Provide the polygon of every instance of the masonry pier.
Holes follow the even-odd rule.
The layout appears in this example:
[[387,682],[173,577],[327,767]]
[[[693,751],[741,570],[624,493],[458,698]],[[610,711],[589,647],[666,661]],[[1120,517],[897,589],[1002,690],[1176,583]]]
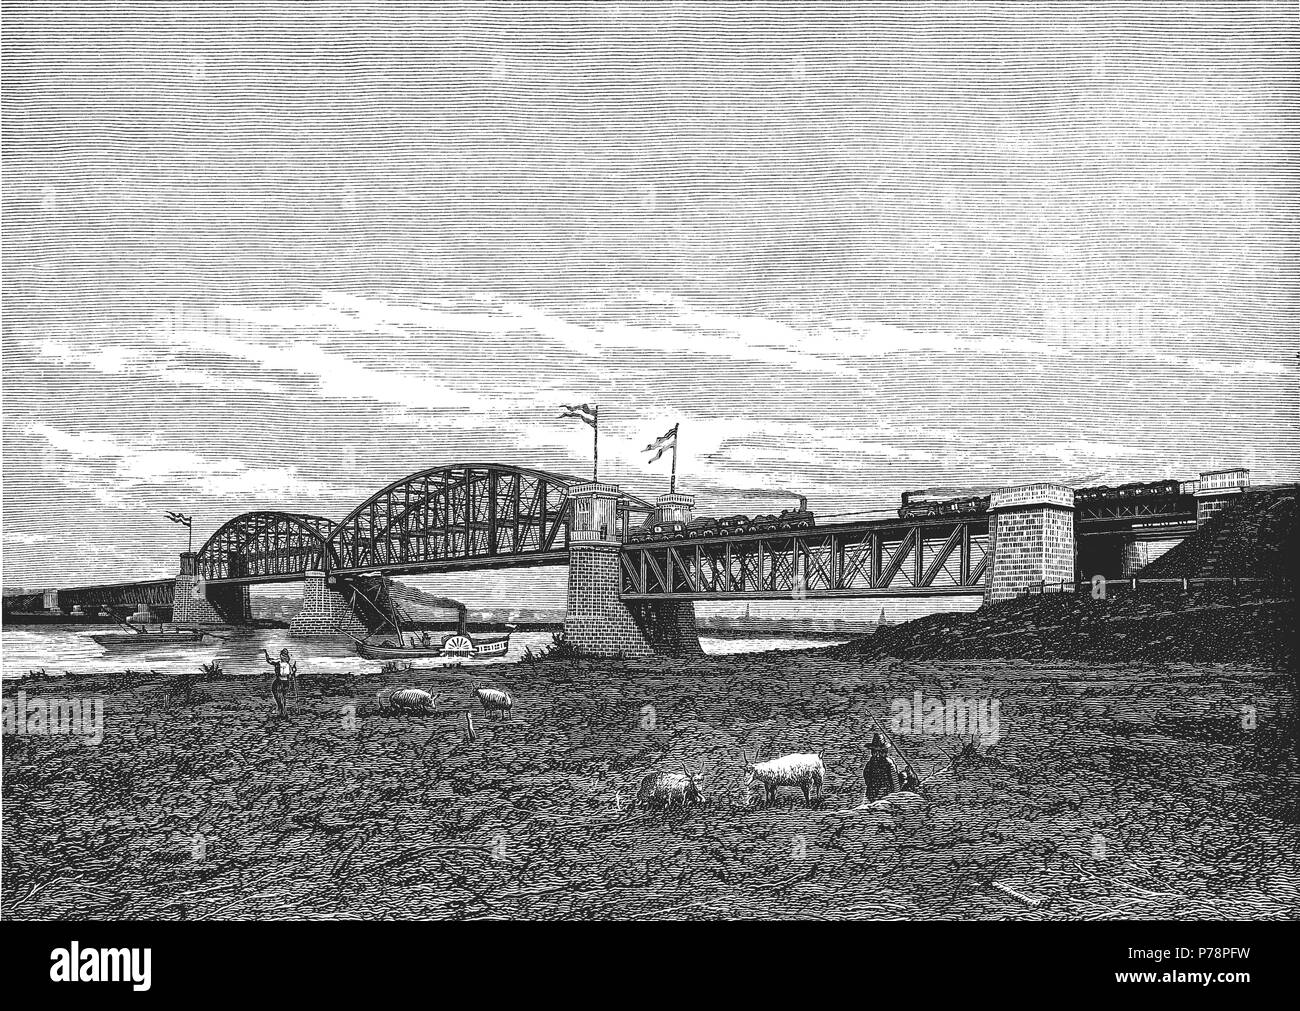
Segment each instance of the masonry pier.
[[1074,490],[1063,485],[1040,483],[996,490],[990,495],[990,566],[984,602],[991,603],[1012,598],[1039,584],[1066,583],[1073,586],[1075,575]]
[[[180,557],[180,572],[176,577],[173,595],[173,622],[192,624],[247,624],[251,619],[250,591],[248,584],[209,584],[198,572],[198,554],[194,552],[183,552]],[[132,620],[153,621],[152,616],[143,617],[138,613]],[[148,615],[148,605],[140,604],[141,611]]]
[[[599,655],[649,656],[658,654],[673,656],[703,655],[695,623],[694,603],[690,601],[622,601],[621,540],[617,524],[620,491],[617,485],[588,482],[572,487],[573,517],[569,543],[568,596],[564,629],[567,640],[580,650]],[[695,500],[687,494],[660,495],[656,505],[656,517],[689,521]]]

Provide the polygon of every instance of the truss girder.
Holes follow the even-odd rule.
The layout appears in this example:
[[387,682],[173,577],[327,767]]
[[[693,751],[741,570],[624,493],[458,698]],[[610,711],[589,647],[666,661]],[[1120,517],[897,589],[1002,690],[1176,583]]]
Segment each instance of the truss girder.
[[893,594],[970,594],[981,592],[987,570],[988,518],[983,516],[906,524],[844,526],[767,534],[624,545],[622,560],[622,592],[624,597],[701,599],[754,595],[770,599]]

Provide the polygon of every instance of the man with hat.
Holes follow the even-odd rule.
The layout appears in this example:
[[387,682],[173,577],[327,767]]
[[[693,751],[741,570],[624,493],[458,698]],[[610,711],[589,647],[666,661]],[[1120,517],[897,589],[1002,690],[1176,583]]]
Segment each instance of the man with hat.
[[870,746],[871,754],[864,771],[867,802],[873,802],[888,794],[900,792],[900,776],[894,761],[887,755],[887,747],[879,733],[874,733]]

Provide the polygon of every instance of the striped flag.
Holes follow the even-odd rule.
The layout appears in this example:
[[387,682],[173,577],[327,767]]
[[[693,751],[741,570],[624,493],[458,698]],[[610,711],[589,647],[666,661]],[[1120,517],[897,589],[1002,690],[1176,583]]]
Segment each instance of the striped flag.
[[170,521],[183,525],[189,529],[192,525],[192,516],[186,516],[178,512],[168,510],[165,514]]
[[561,405],[565,413],[559,416],[560,419],[572,417],[582,421],[594,428],[597,428],[598,407],[585,404],[575,406]]
[[671,449],[675,450],[679,425],[675,425],[669,431],[647,446],[643,451],[656,453],[648,462],[654,463],[666,452]]

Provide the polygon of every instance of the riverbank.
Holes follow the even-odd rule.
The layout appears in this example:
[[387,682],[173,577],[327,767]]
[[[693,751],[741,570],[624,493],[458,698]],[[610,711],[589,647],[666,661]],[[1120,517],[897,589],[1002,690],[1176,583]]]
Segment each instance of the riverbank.
[[[574,918],[1288,918],[1300,906],[1295,757],[1273,729],[1293,704],[1285,677],[1271,665],[1055,664],[875,660],[822,650],[638,663],[547,662],[496,667],[447,667],[389,677],[359,671],[304,678],[291,720],[275,721],[264,677],[186,684],[148,674],[32,679],[5,688],[5,696],[93,695],[104,700],[104,737],[97,747],[39,735],[7,737],[4,752],[4,915],[8,917],[317,918],[333,917]],[[924,698],[996,700],[999,733],[950,770],[958,737],[903,736],[898,741],[928,781],[928,809],[913,818],[856,810],[872,723],[919,690]],[[788,796],[771,807],[744,803],[741,750],[768,758],[791,751],[820,750],[829,773],[825,796],[811,808]],[[704,764],[707,804],[671,815],[626,810],[642,774]],[[461,724],[475,681],[506,689],[515,699],[513,721],[491,724],[475,711],[478,740],[464,741]],[[400,685],[440,692],[440,715],[395,717],[377,712],[375,691]],[[995,879],[1043,903],[1029,906],[989,887]],[[1242,705],[1253,707],[1253,730],[1242,725]]]
[[1177,586],[1130,591],[1120,582],[1099,599],[1088,593],[1056,593],[1023,596],[963,614],[938,614],[890,627],[832,650],[834,656],[864,659],[891,657],[903,659],[1061,661],[1175,663],[1212,663],[1245,662],[1291,667],[1296,657],[1296,599],[1291,591],[1278,588],[1197,587],[1185,592]]

